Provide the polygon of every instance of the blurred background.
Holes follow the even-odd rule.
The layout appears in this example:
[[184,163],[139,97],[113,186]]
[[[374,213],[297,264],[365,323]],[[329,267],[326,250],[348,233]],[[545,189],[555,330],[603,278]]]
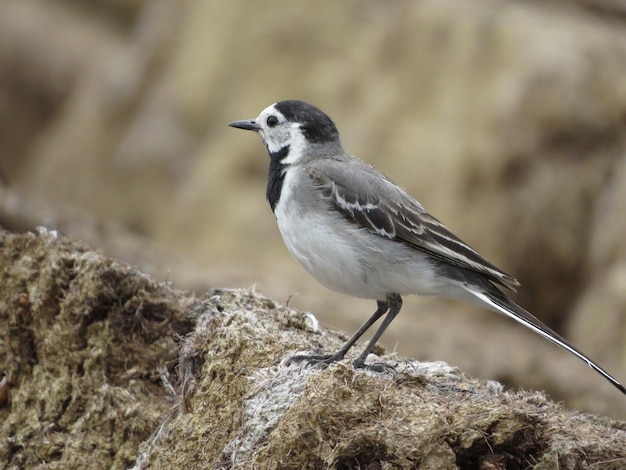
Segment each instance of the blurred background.
[[[268,158],[259,137],[225,127],[231,120],[252,118],[274,101],[293,98],[311,101],[335,119],[347,150],[380,168],[467,242],[523,283],[515,299],[626,383],[626,4],[620,0],[594,0],[530,2],[474,0],[263,2],[249,1],[179,0],[3,0],[0,18],[0,226],[21,232],[41,225],[55,229],[199,296],[212,287],[254,287],[279,302],[315,313],[325,325],[351,333],[374,311],[375,303],[335,294],[318,285],[286,252],[265,198]],[[626,399],[585,364],[511,321],[452,301],[411,298],[381,341],[387,349],[422,360],[444,360],[476,376],[502,381],[511,387],[540,388],[569,406],[626,420]]]

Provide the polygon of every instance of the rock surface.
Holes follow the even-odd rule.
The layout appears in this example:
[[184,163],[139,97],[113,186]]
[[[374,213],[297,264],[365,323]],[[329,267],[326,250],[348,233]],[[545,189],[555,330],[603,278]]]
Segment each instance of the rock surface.
[[626,464],[626,423],[571,411],[536,392],[506,391],[497,382],[475,380],[442,362],[430,363],[411,361],[378,349],[369,359],[393,366],[383,373],[355,370],[347,359],[324,370],[285,361],[293,352],[335,349],[347,338],[322,328],[313,315],[285,307],[253,291],[214,289],[202,301],[158,282],[120,262],[105,257],[54,232],[42,230],[37,234],[16,234],[0,231],[0,264],[3,288],[0,294],[0,371],[3,375],[0,398],[0,465],[8,469],[27,468],[65,469],[82,468],[207,468],[425,468],[538,469],[623,468]]
[[123,263],[105,257],[54,232],[42,231],[38,234],[16,235],[0,230],[0,371],[5,393],[0,405],[0,467],[9,469],[28,468],[126,468],[135,461],[138,445],[152,433],[171,407],[172,398],[164,381],[174,372],[180,338],[194,328],[195,320],[186,310],[194,301],[193,297],[154,281]]

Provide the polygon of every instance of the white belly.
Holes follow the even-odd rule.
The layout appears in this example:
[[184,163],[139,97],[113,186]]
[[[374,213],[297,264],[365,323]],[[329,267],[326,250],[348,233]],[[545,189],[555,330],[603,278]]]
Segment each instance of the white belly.
[[441,295],[442,280],[436,274],[431,263],[425,255],[400,243],[369,233],[344,219],[340,214],[332,211],[323,213],[318,209],[303,211],[291,198],[291,176],[288,172],[285,178],[281,197],[275,209],[275,217],[284,242],[292,255],[316,280],[329,289],[357,297],[384,300],[387,294],[394,293],[402,295],[414,294],[433,295]]

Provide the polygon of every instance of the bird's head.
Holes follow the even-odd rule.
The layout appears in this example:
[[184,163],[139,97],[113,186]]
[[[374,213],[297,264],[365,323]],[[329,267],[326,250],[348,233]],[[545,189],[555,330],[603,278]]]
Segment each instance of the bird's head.
[[339,145],[339,132],[330,117],[316,107],[303,101],[295,100],[288,100],[275,103],[263,110],[256,119],[235,121],[228,124],[229,126],[241,129],[255,131],[261,136],[271,156],[282,155],[281,162],[287,164],[295,163],[308,154],[304,149],[310,149],[320,145]]

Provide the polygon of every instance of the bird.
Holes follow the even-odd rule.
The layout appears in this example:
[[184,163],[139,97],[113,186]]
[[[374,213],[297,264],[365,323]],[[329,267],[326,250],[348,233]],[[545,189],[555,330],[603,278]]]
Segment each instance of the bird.
[[516,321],[582,360],[625,395],[626,388],[606,371],[537,318],[507,297],[521,284],[516,279],[491,263],[426,211],[420,203],[376,168],[344,150],[337,127],[331,118],[317,107],[302,100],[283,100],[268,106],[256,118],[229,122],[230,127],[257,132],[264,143],[270,158],[266,196],[287,249],[309,274],[325,287],[340,293],[377,301],[377,309],[339,350],[331,354],[291,356],[290,360],[326,365],[342,360],[363,334],[383,316],[381,323],[363,350],[353,362],[353,367],[380,370],[377,364],[366,364],[366,359],[386,329],[402,309],[402,296],[412,295],[435,296],[460,300],[500,313]]

